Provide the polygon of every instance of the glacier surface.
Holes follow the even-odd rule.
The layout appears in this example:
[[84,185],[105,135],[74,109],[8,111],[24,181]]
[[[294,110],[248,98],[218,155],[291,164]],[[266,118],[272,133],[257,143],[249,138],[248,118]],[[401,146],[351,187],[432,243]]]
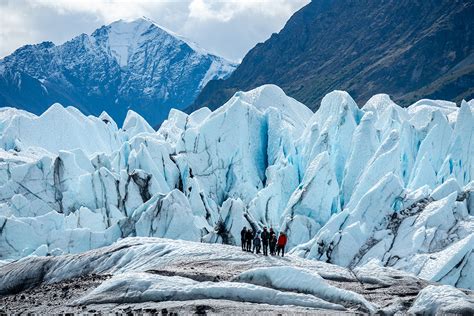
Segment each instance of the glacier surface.
[[244,225],[258,231],[266,226],[287,232],[289,239],[287,247],[292,255],[336,264],[353,269],[369,264],[403,270],[425,279],[474,290],[474,138],[474,101],[462,102],[459,107],[447,101],[421,100],[406,109],[398,106],[386,95],[375,95],[360,109],[347,92],[335,91],[325,96],[318,111],[314,114],[304,105],[287,96],[277,86],[265,85],[248,92],[238,92],[228,102],[213,112],[204,107],[189,115],[174,109],[157,132],[135,112],[129,111],[121,129],[105,111],[99,117],[85,116],[76,109],[55,104],[40,116],[9,108],[0,109],[0,262],[5,263],[28,256],[53,256],[66,253],[78,253],[108,245],[122,238],[135,236],[158,237],[213,243],[240,244],[240,231]]
[[474,311],[474,294],[470,291],[457,289],[451,286],[435,284],[422,280],[404,272],[370,263],[352,270],[332,264],[291,255],[284,257],[265,257],[247,252],[242,252],[239,247],[150,237],[128,237],[108,246],[78,254],[54,256],[30,256],[3,266],[0,272],[0,304],[4,304],[4,313],[25,312],[41,314],[58,313],[112,313],[155,313],[165,308],[185,314],[190,314],[204,307],[217,314],[224,313],[254,314],[282,312],[292,314],[326,312],[373,313],[392,314],[410,311],[415,313],[453,312],[470,314]]

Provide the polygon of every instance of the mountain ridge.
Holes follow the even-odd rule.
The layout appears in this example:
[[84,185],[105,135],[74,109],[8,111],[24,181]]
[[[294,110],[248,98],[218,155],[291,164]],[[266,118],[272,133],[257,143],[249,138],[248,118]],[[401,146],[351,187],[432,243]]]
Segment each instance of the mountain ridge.
[[40,114],[55,102],[78,107],[87,114],[99,115],[102,111],[106,111],[117,121],[123,121],[127,111],[131,109],[141,114],[154,125],[159,124],[166,117],[171,107],[183,108],[193,101],[197,94],[209,79],[227,76],[236,65],[220,57],[209,53],[194,43],[163,28],[146,17],[130,21],[120,20],[96,29],[91,35],[81,34],[60,45],[48,42],[32,45],[26,45],[0,60],[0,106],[12,106]]
[[344,90],[349,92],[359,104],[363,104],[373,95],[387,92],[399,105],[406,106],[421,98],[444,99],[459,102],[463,99],[469,100],[474,97],[472,83],[474,79],[474,23],[471,18],[474,14],[474,1],[441,1],[427,2],[395,1],[374,2],[328,1],[313,1],[293,15],[278,34],[273,34],[266,42],[257,44],[244,58],[238,68],[227,79],[210,81],[186,112],[205,106],[214,109],[240,90],[250,90],[260,85],[269,83],[278,85],[289,95],[313,109],[317,109],[323,96],[333,90]]

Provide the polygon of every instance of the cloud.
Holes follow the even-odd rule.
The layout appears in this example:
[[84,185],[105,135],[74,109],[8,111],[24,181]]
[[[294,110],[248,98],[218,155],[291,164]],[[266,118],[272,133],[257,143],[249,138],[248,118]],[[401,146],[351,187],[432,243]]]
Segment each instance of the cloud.
[[299,1],[295,0],[291,1],[279,0],[245,0],[233,1],[235,0],[225,1],[194,0],[189,3],[190,15],[188,17],[206,21],[213,20],[224,22],[228,22],[237,16],[243,13],[249,13],[253,14],[257,13],[262,16],[289,16],[295,9],[295,7],[300,7],[299,3],[305,3],[308,1]]
[[225,1],[215,0],[137,0],[133,1],[115,0],[0,0],[0,56],[8,55],[20,46],[50,40],[57,44],[61,43],[83,33],[89,34],[102,25],[107,24],[119,19],[131,19],[143,16],[149,17],[161,25],[192,40],[212,52],[234,60],[241,59],[250,48],[269,37],[274,32],[279,32],[291,14],[309,2],[309,0],[229,0]]
[[152,10],[158,10],[168,4],[170,2],[160,1],[149,1],[137,0],[133,1],[107,0],[102,1],[92,0],[82,0],[78,1],[70,0],[28,0],[30,5],[36,8],[49,8],[53,10],[58,14],[67,15],[65,14],[80,13],[94,15],[100,20],[109,23],[119,19],[127,19],[145,15]]
[[266,1],[268,0],[252,1],[245,0],[237,1],[216,1],[194,0],[189,5],[189,16],[182,28],[180,32],[191,38],[196,42],[210,51],[235,60],[240,60],[245,54],[249,50],[259,42],[266,40],[271,34],[279,31],[294,12],[309,1],[303,0],[299,1],[295,0],[288,1],[278,0]]
[[38,35],[34,33],[37,31],[29,23],[28,19],[19,11],[13,10],[9,7],[5,7],[1,9],[0,20],[1,18],[0,27],[0,53],[10,50],[10,47],[17,47],[25,44],[23,39],[28,38],[33,38]]

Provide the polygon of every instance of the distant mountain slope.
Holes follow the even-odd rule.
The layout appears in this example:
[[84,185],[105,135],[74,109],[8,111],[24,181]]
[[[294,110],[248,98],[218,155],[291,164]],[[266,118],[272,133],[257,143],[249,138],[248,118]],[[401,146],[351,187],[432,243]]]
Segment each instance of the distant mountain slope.
[[100,28],[90,35],[83,34],[61,45],[57,46],[50,42],[24,46],[0,61],[0,106],[12,106],[40,114],[55,102],[75,106],[85,113],[97,115],[104,110],[120,123],[124,119],[128,109],[132,109],[142,115],[152,124],[157,124],[167,117],[170,107],[183,108],[191,103],[205,84],[211,79],[225,77],[236,67],[231,62],[208,53],[173,33],[162,28],[145,18],[128,22],[121,20]]
[[347,90],[361,105],[374,93],[389,93],[397,103],[406,106],[421,98],[439,98],[457,101],[474,98],[474,2],[445,0],[425,1],[398,0],[378,1],[321,0],[312,2],[293,15],[279,34],[274,34],[265,43],[259,44],[246,55],[241,64],[228,79],[209,82],[189,110],[207,106],[212,109],[222,104],[238,90],[248,90],[266,83],[278,84],[286,93],[314,109],[318,107],[321,99],[325,94],[335,89]]

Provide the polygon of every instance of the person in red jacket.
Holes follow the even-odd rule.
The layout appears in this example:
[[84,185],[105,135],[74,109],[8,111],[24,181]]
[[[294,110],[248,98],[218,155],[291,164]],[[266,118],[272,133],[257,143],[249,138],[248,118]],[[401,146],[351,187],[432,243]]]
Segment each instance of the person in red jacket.
[[284,257],[284,252],[287,241],[287,237],[285,233],[284,232],[280,232],[280,234],[278,238],[277,245],[277,254],[280,255],[280,250],[282,254],[282,257]]

